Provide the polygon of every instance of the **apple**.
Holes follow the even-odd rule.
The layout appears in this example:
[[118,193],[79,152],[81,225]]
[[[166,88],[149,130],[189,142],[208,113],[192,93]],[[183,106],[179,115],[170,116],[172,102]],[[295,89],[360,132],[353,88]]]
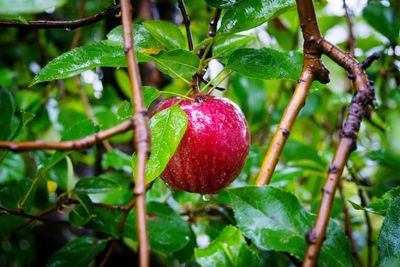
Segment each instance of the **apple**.
[[188,115],[188,127],[175,153],[169,162],[166,168],[160,176],[173,190],[183,190],[203,194],[213,194],[218,192],[231,183],[239,174],[244,164],[249,151],[250,139],[248,126],[244,116],[239,107],[228,99],[204,95],[195,96],[195,100],[189,100],[177,98],[171,98],[163,100],[157,104],[151,113],[153,114],[176,104]]

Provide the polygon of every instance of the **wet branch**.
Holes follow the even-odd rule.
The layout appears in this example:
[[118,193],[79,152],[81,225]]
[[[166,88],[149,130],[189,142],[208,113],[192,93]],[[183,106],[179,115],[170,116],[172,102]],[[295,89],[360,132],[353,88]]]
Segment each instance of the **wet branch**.
[[184,0],[179,0],[178,3],[179,8],[181,12],[186,31],[188,43],[188,47],[190,51],[192,51],[194,47],[193,43],[193,39],[190,27],[190,19],[187,12]]
[[[132,34],[132,8],[129,0],[121,0],[122,21],[123,31],[124,49],[128,67],[128,71],[134,106],[135,130],[135,143],[138,161],[137,159],[136,174],[135,172],[136,182],[134,192],[135,192],[136,200],[131,200],[136,203],[137,221],[137,232],[139,248],[138,247],[139,259],[139,266],[144,267],[149,266],[149,243],[147,234],[145,196],[146,189],[145,174],[146,162],[150,152],[150,133],[148,123],[147,111],[144,105],[143,95],[141,89],[141,82],[139,70],[134,49],[134,46]],[[120,225],[120,232],[125,223],[127,215],[127,211],[123,217],[122,217]],[[134,204],[133,204],[127,208],[132,208]]]
[[39,28],[43,29],[56,28],[61,28],[70,30],[74,30],[81,27],[98,22],[107,18],[108,17],[118,13],[120,9],[120,5],[115,5],[111,7],[92,16],[77,19],[73,20],[59,20],[55,21],[47,20],[34,20],[26,22],[15,20],[0,20],[0,28],[22,28],[35,29]]
[[108,139],[116,135],[127,131],[133,129],[136,120],[132,118],[104,131],[101,131],[93,135],[87,136],[83,138],[75,140],[59,142],[51,142],[38,140],[34,141],[15,142],[11,141],[0,141],[0,149],[4,149],[9,150],[16,152],[32,150],[57,150],[61,151],[76,150],[81,150]]

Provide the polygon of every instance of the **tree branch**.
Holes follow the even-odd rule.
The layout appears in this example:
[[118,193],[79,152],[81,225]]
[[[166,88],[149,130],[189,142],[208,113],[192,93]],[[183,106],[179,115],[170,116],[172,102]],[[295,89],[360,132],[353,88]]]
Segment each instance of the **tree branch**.
[[[318,212],[317,218],[314,227],[308,234],[308,246],[304,260],[303,266],[316,266],[320,250],[325,237],[327,226],[329,222],[330,213],[332,208],[333,199],[345,165],[351,152],[356,149],[357,136],[360,126],[362,118],[366,113],[367,109],[372,105],[374,98],[374,91],[364,71],[365,64],[359,62],[351,56],[325,40],[319,42],[322,52],[324,53],[338,64],[348,71],[350,77],[353,81],[353,85],[356,91],[353,97],[349,107],[347,118],[342,129],[334,158],[330,165],[325,185],[322,190],[323,194]],[[304,0],[310,3],[311,0]]]
[[83,138],[75,140],[60,142],[50,142],[38,140],[35,141],[17,142],[0,141],[0,149],[5,149],[17,152],[31,150],[57,150],[61,151],[74,150],[79,150],[84,149],[104,140],[108,139],[116,135],[127,131],[133,128],[135,123],[135,119],[131,118],[131,119],[123,122],[113,127],[103,131],[101,131],[93,135],[87,136]]
[[187,12],[184,0],[178,0],[178,5],[182,15],[186,31],[188,43],[188,47],[190,51],[192,51],[194,47],[193,43],[193,39],[190,27],[190,19]]
[[322,39],[313,9],[312,1],[307,1],[297,0],[298,9],[304,41],[303,49],[304,53],[304,59],[303,68],[295,90],[276,130],[265,157],[256,181],[257,186],[261,186],[269,183],[273,173],[279,160],[280,155],[294,123],[300,110],[304,106],[306,97],[313,81],[317,80],[323,83],[329,83],[329,71],[326,69],[321,60],[321,52],[319,48],[319,44]]
[[285,143],[289,136],[290,132],[298,114],[303,106],[304,106],[306,97],[312,82],[313,78],[312,72],[308,69],[303,68],[302,72],[297,85],[295,91],[292,96],[289,103],[286,108],[281,118],[279,125],[276,130],[263,162],[259,173],[256,182],[258,186],[269,184],[273,173],[277,164],[279,160],[280,155]]
[[[122,20],[123,31],[124,49],[126,57],[134,106],[135,127],[135,142],[137,154],[137,165],[135,190],[137,211],[137,222],[139,250],[139,266],[144,267],[149,266],[149,244],[147,235],[145,195],[145,171],[146,163],[150,150],[150,133],[148,125],[147,111],[144,105],[143,97],[141,89],[141,83],[139,70],[135,55],[134,46],[132,35],[132,8],[129,0],[121,0]],[[124,222],[121,221],[123,229]]]
[[24,28],[32,29],[37,28],[47,29],[52,28],[62,28],[70,30],[74,30],[77,28],[98,22],[108,17],[117,13],[120,9],[120,5],[115,5],[111,7],[94,15],[89,17],[72,20],[61,20],[57,21],[41,20],[36,20],[25,22],[14,20],[0,20],[0,28],[4,27]]

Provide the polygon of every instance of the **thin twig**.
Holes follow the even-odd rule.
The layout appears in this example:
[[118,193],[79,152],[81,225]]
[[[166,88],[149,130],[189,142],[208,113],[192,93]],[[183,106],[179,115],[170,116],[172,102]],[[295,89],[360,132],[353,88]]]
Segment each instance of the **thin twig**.
[[15,210],[0,206],[0,217],[2,214],[6,214],[18,216],[28,218],[32,220],[36,220],[47,223],[67,224],[68,224],[68,221],[58,220],[54,220],[45,218],[43,215],[37,215],[28,213],[21,209],[17,210]]
[[[213,16],[210,21],[209,24],[209,28],[207,36],[210,37],[215,37],[216,35],[217,28],[218,22],[220,18],[221,13],[221,9],[216,9]],[[204,46],[199,50],[198,54],[199,58],[202,58],[204,54],[207,47],[208,46]],[[207,58],[210,55],[206,55]]]
[[[150,150],[150,133],[148,123],[147,111],[144,105],[143,97],[141,89],[141,82],[139,68],[136,59],[132,34],[132,8],[129,0],[121,0],[122,21],[123,31],[124,49],[128,67],[128,71],[134,106],[135,128],[135,142],[138,160],[137,161],[136,181],[135,188],[137,220],[137,232],[139,248],[139,267],[145,267],[149,266],[149,243],[147,233],[146,217],[145,188],[146,183],[145,178],[145,173],[146,163]],[[121,223],[125,223],[122,219]]]
[[[372,260],[373,262],[372,255],[372,226],[369,214],[366,210],[364,210],[364,214],[366,223],[367,231],[367,267],[371,267],[372,265]],[[359,185],[361,180],[352,168],[350,168],[347,164],[347,169],[353,181],[356,183],[361,206],[364,207],[368,204],[363,191]]]
[[93,135],[87,136],[83,138],[69,141],[59,142],[51,142],[38,140],[34,141],[16,142],[0,141],[0,149],[5,149],[17,152],[23,151],[34,150],[57,150],[62,151],[75,150],[79,150],[84,149],[104,140],[108,139],[116,135],[133,129],[136,120],[132,118],[113,127],[97,133]]
[[57,21],[43,20],[34,20],[26,22],[19,21],[15,20],[0,20],[0,28],[4,27],[23,28],[33,29],[36,28],[41,28],[45,29],[52,28],[61,28],[69,30],[74,30],[77,28],[98,22],[108,17],[117,13],[120,9],[120,5],[115,5],[111,7],[92,16],[87,17],[74,20],[61,20]]
[[188,46],[189,50],[192,51],[194,47],[193,43],[193,39],[190,27],[190,19],[187,12],[184,0],[178,0],[178,5],[182,15],[184,24],[185,26],[187,36]]
[[352,254],[356,261],[359,267],[363,267],[364,266],[360,257],[358,253],[357,248],[355,241],[353,237],[353,233],[352,229],[351,220],[347,205],[346,206],[346,201],[345,196],[343,190],[343,185],[341,181],[338,186],[338,190],[342,201],[342,210],[344,218],[344,225],[345,233],[349,239],[351,248]]

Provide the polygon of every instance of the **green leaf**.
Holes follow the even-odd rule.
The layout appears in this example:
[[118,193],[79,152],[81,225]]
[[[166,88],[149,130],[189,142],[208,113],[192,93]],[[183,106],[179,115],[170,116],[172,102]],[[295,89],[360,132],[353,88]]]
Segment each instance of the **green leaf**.
[[103,169],[112,168],[116,170],[120,170],[128,172],[131,172],[131,157],[128,155],[118,150],[114,149],[104,154],[102,161],[102,165]]
[[296,2],[293,0],[248,0],[244,1],[240,1],[229,9],[227,11],[223,17],[221,21],[221,25],[217,32],[221,33],[230,33],[243,31],[257,26],[271,19],[284,12],[290,8],[295,6]]
[[234,92],[238,99],[241,108],[250,126],[251,124],[261,121],[264,115],[265,110],[266,96],[266,91],[265,86],[263,81],[254,79],[250,79],[246,77],[239,75],[234,75],[231,81],[232,88]]
[[10,92],[0,87],[0,112],[1,116],[0,123],[0,140],[8,140],[10,133],[11,135],[11,130],[10,126],[11,122],[15,109],[14,99],[13,98]]
[[150,32],[153,37],[157,40],[164,46],[169,49],[186,49],[186,40],[185,38],[179,29],[175,24],[166,21],[156,20],[152,21],[147,21],[143,23],[144,27]]
[[379,235],[378,242],[378,250],[379,254],[380,266],[399,266],[397,265],[400,261],[400,209],[400,197],[396,197],[393,201],[388,210]]
[[67,1],[63,0],[14,0],[11,5],[9,0],[0,0],[0,15],[7,15],[28,14],[39,13],[43,12],[48,9],[53,7],[57,8],[63,5]]
[[209,6],[215,7],[213,8],[225,9],[230,7],[234,5],[241,0],[207,0],[205,1],[211,5]]
[[256,253],[250,249],[247,245],[246,241],[238,229],[233,226],[226,226],[220,234],[210,245],[210,246],[204,249],[195,249],[195,254],[196,260],[202,267],[227,266],[244,266],[253,267],[259,266],[259,259]]
[[[163,172],[169,161],[175,152],[186,130],[188,123],[188,119],[186,113],[177,106],[173,106],[158,113],[150,119],[149,126],[151,130],[152,152],[146,166],[146,183],[149,183],[159,176]],[[136,173],[137,158],[135,153],[132,158],[132,167]]]
[[378,1],[373,1],[366,6],[363,11],[363,16],[368,23],[376,30],[387,38],[388,38],[391,43],[396,42],[399,36],[400,26],[400,17],[394,13],[394,7],[387,6],[382,3]]
[[[228,190],[232,199],[232,205],[237,223],[239,228],[245,236],[252,240],[255,245],[261,249],[283,252],[287,252],[299,259],[303,259],[306,246],[305,235],[312,227],[316,217],[304,209],[294,195],[283,190],[269,186],[263,187],[257,187],[250,186]],[[348,241],[341,226],[334,221],[330,221],[327,232],[326,239],[322,248],[319,260],[319,266],[353,266]]]
[[349,201],[355,209],[360,210],[364,210],[368,212],[377,214],[381,215],[385,215],[389,207],[393,201],[393,199],[400,196],[400,186],[393,188],[381,196],[381,197],[374,201],[369,203],[368,204],[367,206],[363,207],[351,201]]
[[[143,25],[138,23],[133,23],[133,30],[135,50],[138,51],[149,49],[161,49],[162,47],[157,41]],[[122,26],[118,26],[110,31],[107,35],[107,40],[104,41],[105,44],[123,47],[123,31]]]
[[217,36],[216,40],[213,47],[213,57],[221,59],[224,62],[226,62],[231,54],[235,51],[241,48],[245,48],[248,44],[254,40],[255,40],[255,36],[250,36],[235,34],[227,34],[229,35],[225,35]]
[[198,57],[193,53],[185,50],[177,49],[178,50],[166,51],[162,51],[156,55],[151,55],[152,59],[156,62],[159,69],[163,72],[173,77],[178,77],[178,75],[186,79],[186,80],[190,80],[197,70],[200,61]]
[[153,87],[149,86],[142,86],[143,95],[144,99],[144,102],[147,109],[161,94],[159,90]]
[[[167,205],[155,202],[148,202],[146,206],[148,219],[147,222],[150,245],[151,249],[157,251],[167,253],[171,253],[179,250],[186,246],[190,240],[191,231],[189,225],[172,209]],[[119,211],[107,209],[99,207],[89,207],[85,210],[81,205],[77,205],[72,219],[76,223],[83,223],[88,228],[108,234],[115,238],[118,238],[118,229],[122,213]],[[123,235],[137,241],[136,208],[130,211],[124,227]],[[82,208],[77,209],[78,206]]]
[[103,177],[99,176],[101,177],[93,177],[80,179],[75,186],[75,187],[74,191],[80,193],[92,194],[113,191],[113,192],[120,191],[122,188],[117,182],[108,178]]
[[88,119],[75,123],[71,128],[63,130],[61,140],[64,141],[72,140],[82,138],[86,136],[91,135],[95,133],[99,130],[94,124],[92,120]]
[[[186,246],[189,242],[191,233],[190,228],[187,222],[183,221],[181,217],[173,210],[169,207],[167,205],[155,202],[151,202],[147,204],[147,209],[148,221],[147,219],[149,237],[151,249],[166,253],[171,253],[179,250]],[[137,241],[136,214],[136,210],[133,210],[129,215],[124,230],[124,235]]]
[[92,69],[100,66],[107,67],[126,67],[125,55],[123,49],[115,46],[111,46],[100,43],[97,44],[79,47],[71,51],[64,53],[51,61],[36,75],[31,85],[37,84],[37,83],[59,79],[64,79],[78,74],[84,71]]
[[24,179],[25,177],[25,166],[23,158],[19,154],[7,153],[1,165],[0,170],[0,185],[3,184],[7,183],[14,180],[18,181]]
[[297,80],[301,71],[303,59],[301,54],[296,52],[281,52],[270,48],[256,49],[244,48],[246,49],[240,49],[231,54],[226,67],[250,78],[265,79],[267,80],[272,79],[284,79]]
[[94,237],[85,236],[76,239],[68,243],[54,254],[47,263],[46,267],[68,267],[72,266],[77,267],[87,267],[98,254],[104,250],[109,240],[100,240]]

